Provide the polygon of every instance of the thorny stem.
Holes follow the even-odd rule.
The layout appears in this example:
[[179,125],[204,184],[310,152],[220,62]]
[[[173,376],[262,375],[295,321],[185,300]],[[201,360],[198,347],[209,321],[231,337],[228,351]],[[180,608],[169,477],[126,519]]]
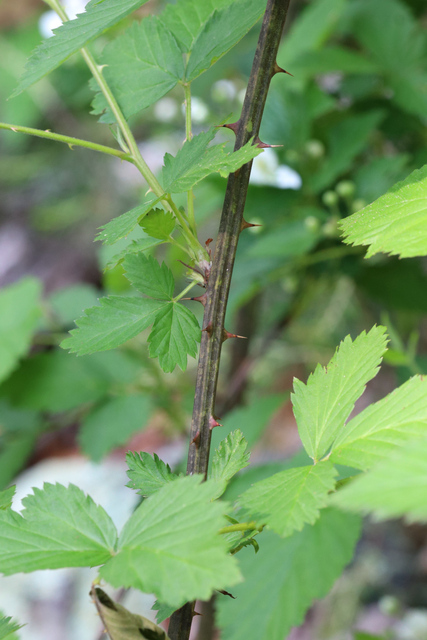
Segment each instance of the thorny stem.
[[[215,401],[221,350],[223,339],[224,321],[231,278],[243,214],[252,163],[248,163],[235,173],[229,175],[214,257],[207,292],[207,301],[203,322],[205,328],[211,326],[211,331],[203,331],[198,365],[195,397],[191,429],[187,474],[202,473],[206,478],[208,466],[211,436],[210,419],[215,413]],[[253,137],[258,135],[260,124],[271,79],[275,72],[277,52],[290,0],[268,0],[260,35],[238,127],[236,133],[235,151],[239,149]],[[190,632],[192,604],[190,602],[172,615],[168,632],[171,640],[188,640]]]

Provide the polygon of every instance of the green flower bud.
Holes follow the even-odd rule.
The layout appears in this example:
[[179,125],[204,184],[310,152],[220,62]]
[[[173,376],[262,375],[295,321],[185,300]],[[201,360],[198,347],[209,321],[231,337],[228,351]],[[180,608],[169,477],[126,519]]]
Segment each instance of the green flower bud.
[[331,208],[336,206],[338,203],[338,196],[336,192],[331,190],[327,190],[329,191],[324,192],[322,196],[322,201],[324,205]]
[[345,199],[351,199],[354,197],[356,186],[354,182],[349,180],[343,180],[336,184],[335,189],[339,196]]
[[321,141],[316,139],[313,139],[308,141],[305,145],[305,152],[310,158],[317,159],[324,157],[325,153],[325,149],[324,145]]

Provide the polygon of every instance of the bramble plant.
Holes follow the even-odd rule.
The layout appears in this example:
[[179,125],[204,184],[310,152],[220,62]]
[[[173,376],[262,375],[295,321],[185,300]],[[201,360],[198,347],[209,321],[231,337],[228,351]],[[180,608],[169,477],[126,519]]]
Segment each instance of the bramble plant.
[[[378,372],[388,344],[387,327],[376,324],[353,339],[345,336],[327,366],[318,365],[305,384],[295,378],[291,401],[305,455],[293,458],[277,473],[253,475],[237,495],[232,491],[236,475],[249,464],[249,448],[255,442],[242,415],[209,458],[212,430],[220,425],[215,400],[222,343],[231,338],[240,339],[223,326],[239,234],[253,224],[243,218],[252,160],[267,148],[258,134],[272,76],[286,72],[276,62],[289,0],[258,0],[179,0],[155,16],[146,16],[110,41],[97,61],[89,49],[92,41],[146,3],[142,0],[90,0],[84,13],[70,22],[59,0],[45,0],[64,22],[31,56],[14,96],[23,92],[79,50],[92,74],[93,113],[109,126],[121,149],[46,131],[1,122],[0,128],[37,136],[113,156],[136,166],[149,188],[143,203],[104,224],[96,238],[107,246],[132,236],[109,262],[109,268],[121,264],[133,295],[110,295],[85,311],[61,346],[64,350],[84,356],[114,349],[151,327],[147,340],[149,353],[165,373],[186,369],[188,357],[199,355],[186,475],[175,473],[155,454],[131,452],[127,455],[129,486],[144,498],[119,533],[109,515],[78,487],[47,484],[24,499],[21,514],[12,509],[13,486],[0,492],[0,570],[4,575],[65,567],[101,567],[90,593],[111,640],[188,640],[196,600],[206,601],[220,591],[217,620],[224,640],[283,639],[292,627],[300,624],[314,599],[325,596],[351,559],[360,534],[362,513],[381,519],[404,516],[409,522],[426,522],[427,426],[427,379],[417,374],[352,418],[355,403]],[[338,223],[347,244],[369,246],[367,257],[381,252],[406,258],[427,254],[425,203],[427,196],[427,169],[416,170],[369,205]],[[66,411],[86,402],[101,402],[87,417],[80,441],[96,460],[120,442],[121,416],[129,416],[128,435],[139,427],[138,415],[151,411],[146,397],[119,395],[102,405],[114,381],[113,370],[125,361],[122,384],[131,382],[139,367],[121,352],[90,362],[101,372],[97,390],[87,390],[77,359],[58,351],[53,356],[58,370],[74,371],[79,400],[59,394],[49,411]],[[191,112],[191,85],[249,32],[262,16],[262,27],[239,121],[221,125],[232,130],[237,138],[233,152],[214,140],[220,126],[193,135]],[[185,141],[175,157],[166,153],[160,178],[155,176],[143,158],[129,124],[130,117],[158,101],[178,85],[182,89],[185,106]],[[34,304],[40,293],[38,283],[28,279],[0,293],[5,307],[16,309],[3,328],[13,338],[0,361],[0,376],[5,380],[26,352],[39,317]],[[199,238],[193,189],[211,173],[229,178],[217,238]],[[133,588],[156,595],[157,624],[170,617],[169,632],[115,602],[99,587],[101,581],[117,588]],[[170,265],[158,261],[154,249],[165,244],[185,252],[188,283],[178,294]],[[319,220],[313,215],[307,224],[294,220],[286,231],[304,248],[291,255],[307,254],[317,240]],[[335,191],[323,191],[323,201],[333,212],[324,236],[335,233],[337,202],[354,197],[354,184],[342,181]],[[310,188],[322,192],[335,172],[332,162],[316,175]],[[314,32],[331,0],[321,0],[306,16]],[[382,118],[381,112],[353,116],[367,134]],[[348,67],[390,63],[385,51],[372,63],[348,56]],[[20,628],[8,618],[0,619],[0,640]],[[191,308],[182,303],[189,299],[204,305],[202,328]],[[256,251],[278,251],[270,234],[262,239]],[[46,409],[35,385],[31,407]],[[354,3],[356,28],[359,14],[366,2]],[[320,145],[311,144],[311,158],[323,153]],[[299,45],[292,32],[284,49]],[[337,152],[339,162],[347,163],[346,150]],[[28,362],[24,378],[31,379],[33,365]],[[277,408],[273,399],[261,419]],[[401,350],[401,362],[414,364]],[[203,295],[193,295],[196,285],[204,289]],[[45,353],[37,356],[39,365],[45,361]],[[393,75],[398,100],[400,87]],[[25,446],[31,450],[34,434]]]

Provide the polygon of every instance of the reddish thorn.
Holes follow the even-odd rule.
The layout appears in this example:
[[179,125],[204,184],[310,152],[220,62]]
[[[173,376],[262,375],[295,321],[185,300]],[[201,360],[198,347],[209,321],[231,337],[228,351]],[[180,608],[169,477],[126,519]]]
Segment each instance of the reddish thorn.
[[193,617],[198,616],[202,616],[202,614],[194,610],[193,609],[192,615]]
[[207,247],[213,242],[213,238],[208,238],[205,243],[205,244]]
[[206,306],[207,301],[207,297],[206,293],[200,296],[189,298],[183,298],[183,299],[196,301],[200,302],[203,306]]
[[200,430],[198,430],[194,438],[192,439],[190,444],[195,444],[196,448],[198,448],[200,444]]
[[216,427],[220,426],[224,426],[216,420],[213,416],[210,416],[209,421],[209,429],[211,430]]
[[262,142],[258,136],[256,136],[254,140],[254,144],[259,148],[270,148],[283,147],[283,145],[275,145],[269,144]]
[[278,65],[276,61],[274,64],[273,71],[273,75],[277,73],[284,73],[294,77],[291,73],[285,70]]
[[235,599],[237,598],[230,593],[224,590],[218,590],[218,592],[222,594],[230,597],[234,599]]
[[201,271],[200,271],[196,268],[189,265],[185,263],[181,260],[177,260],[181,263],[186,267],[191,270],[197,273],[203,277],[203,275]]
[[223,342],[230,338],[236,338],[247,339],[247,337],[238,335],[237,334],[233,334],[229,332],[224,328],[223,331]]
[[236,135],[239,125],[239,121],[232,123],[228,123],[220,125],[218,125],[218,128],[223,127],[221,128],[226,128],[231,129]]
[[264,226],[260,224],[250,223],[248,222],[244,219],[242,219],[241,228],[240,230],[242,231],[247,228],[255,227],[259,227]]
[[210,336],[212,335],[213,330],[213,326],[211,320],[206,327],[201,330],[204,331]]

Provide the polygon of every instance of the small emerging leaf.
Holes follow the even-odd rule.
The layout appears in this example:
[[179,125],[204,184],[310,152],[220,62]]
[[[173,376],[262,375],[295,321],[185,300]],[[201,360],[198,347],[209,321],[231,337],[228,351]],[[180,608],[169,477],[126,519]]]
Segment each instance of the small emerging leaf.
[[143,452],[138,453],[129,451],[126,455],[126,460],[129,468],[127,472],[130,482],[125,486],[137,490],[137,494],[147,497],[153,494],[166,484],[174,481],[179,477],[171,471],[170,467],[166,464],[154,453],[152,458],[149,453]]
[[172,372],[177,365],[184,371],[187,366],[187,354],[194,358],[197,354],[198,343],[201,339],[201,331],[197,319],[191,311],[178,302],[171,302],[166,304],[157,312],[151,333],[148,338],[150,357],[159,357],[159,364],[165,372]]
[[167,301],[172,299],[174,288],[174,281],[172,273],[165,263],[160,264],[154,257],[140,253],[126,255],[123,264],[126,276],[134,287],[143,294],[159,300]]
[[218,497],[225,491],[228,482],[236,473],[249,464],[250,453],[246,451],[247,447],[247,442],[240,430],[236,430],[231,433],[223,440],[215,451],[212,461],[211,479],[218,483],[219,487]]
[[162,240],[167,240],[175,228],[176,224],[174,216],[171,212],[166,212],[161,209],[154,209],[145,216],[140,225],[143,229],[150,237]]

